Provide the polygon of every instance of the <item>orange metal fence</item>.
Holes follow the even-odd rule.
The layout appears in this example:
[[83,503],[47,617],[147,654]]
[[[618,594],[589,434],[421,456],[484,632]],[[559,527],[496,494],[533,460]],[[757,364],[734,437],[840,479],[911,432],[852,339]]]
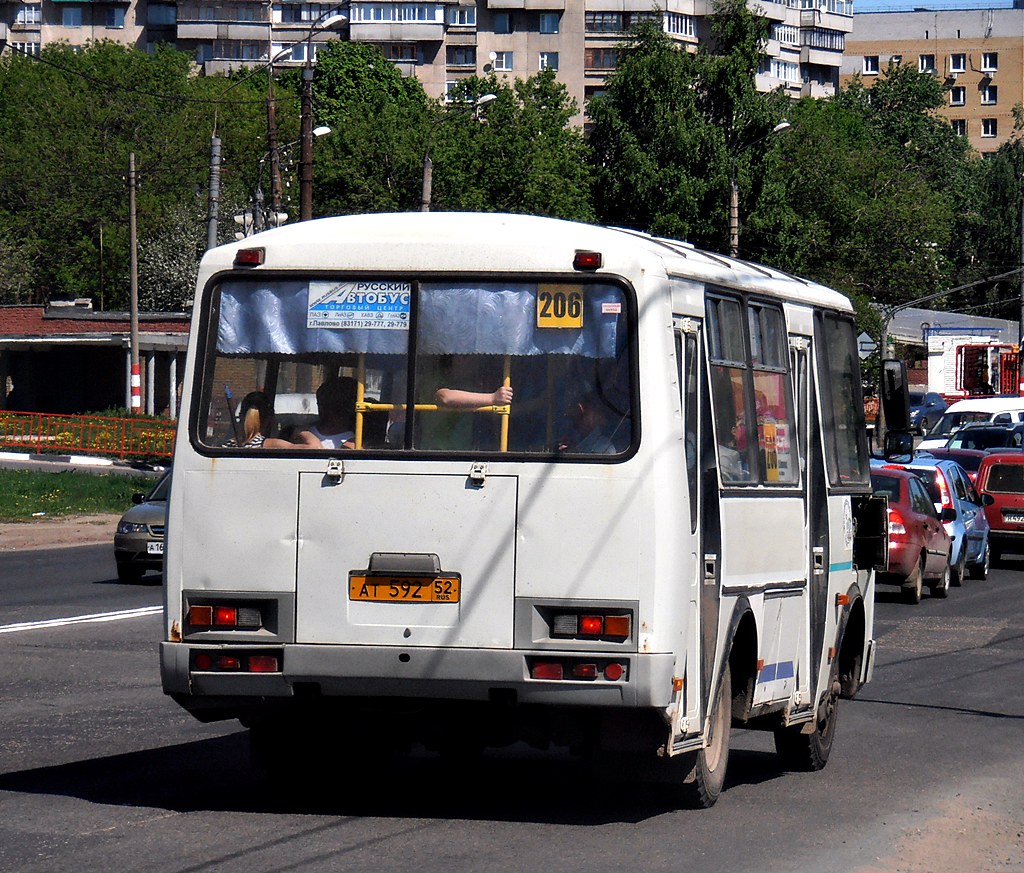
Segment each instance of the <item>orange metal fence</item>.
[[123,418],[0,411],[0,451],[9,448],[30,448],[37,452],[73,452],[111,456],[123,459],[129,457],[172,457],[176,421],[133,418]]

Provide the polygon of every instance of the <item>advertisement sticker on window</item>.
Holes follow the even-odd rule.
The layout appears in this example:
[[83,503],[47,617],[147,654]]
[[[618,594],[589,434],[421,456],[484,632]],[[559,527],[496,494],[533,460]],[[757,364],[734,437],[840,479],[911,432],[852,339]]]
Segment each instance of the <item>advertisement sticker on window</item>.
[[362,281],[344,282],[310,281],[308,293],[307,328],[350,329],[409,330],[411,284],[404,282],[384,282]]

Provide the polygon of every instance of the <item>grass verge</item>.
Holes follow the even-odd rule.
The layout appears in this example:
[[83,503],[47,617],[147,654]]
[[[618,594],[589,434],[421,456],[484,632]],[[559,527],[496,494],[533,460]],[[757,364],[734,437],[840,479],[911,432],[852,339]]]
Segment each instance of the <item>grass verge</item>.
[[8,470],[0,470],[0,521],[25,521],[43,514],[47,517],[63,517],[84,514],[121,513],[130,506],[133,492],[150,492],[156,481],[155,477],[122,475],[118,474],[100,475],[70,471],[55,472]]

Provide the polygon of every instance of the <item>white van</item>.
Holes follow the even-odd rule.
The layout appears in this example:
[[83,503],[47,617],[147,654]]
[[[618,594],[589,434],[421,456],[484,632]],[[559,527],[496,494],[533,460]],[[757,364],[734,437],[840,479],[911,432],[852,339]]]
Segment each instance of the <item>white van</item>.
[[987,397],[975,399],[965,399],[952,404],[919,444],[918,449],[938,448],[944,446],[952,434],[963,425],[973,422],[981,422],[997,424],[1013,424],[1024,422],[1024,397]]

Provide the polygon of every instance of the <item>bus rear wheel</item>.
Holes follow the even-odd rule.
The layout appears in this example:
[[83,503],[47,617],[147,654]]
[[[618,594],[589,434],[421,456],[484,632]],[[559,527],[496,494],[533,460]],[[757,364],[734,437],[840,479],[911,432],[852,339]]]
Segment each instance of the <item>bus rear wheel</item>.
[[834,739],[838,716],[838,705],[841,692],[841,687],[836,670],[833,669],[829,685],[820,702],[815,717],[814,729],[809,733],[803,733],[803,726],[779,728],[774,733],[776,751],[785,769],[809,772],[823,769],[829,758]]
[[709,736],[705,748],[687,757],[685,766],[687,771],[684,776],[680,798],[686,806],[694,808],[709,808],[715,804],[724,786],[729,755],[732,697],[731,670],[725,667],[709,724]]

